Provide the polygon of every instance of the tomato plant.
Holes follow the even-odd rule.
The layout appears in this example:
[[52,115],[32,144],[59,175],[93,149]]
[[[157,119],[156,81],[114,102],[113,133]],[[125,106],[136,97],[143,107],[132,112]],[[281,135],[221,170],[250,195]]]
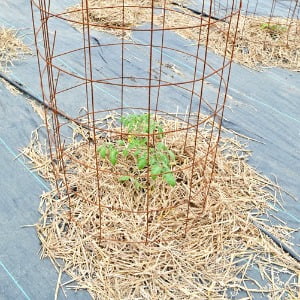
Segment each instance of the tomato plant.
[[[108,159],[110,163],[114,166],[118,163],[118,159],[121,155],[125,158],[130,157],[134,159],[137,170],[142,170],[149,166],[151,177],[154,181],[160,175],[170,186],[174,187],[176,184],[176,179],[173,172],[172,173],[171,165],[175,163],[176,157],[173,151],[169,149],[164,141],[163,126],[149,114],[129,114],[121,118],[120,121],[126,133],[126,138],[121,139],[114,142],[102,144],[97,150],[102,159]],[[122,182],[129,181],[133,181],[137,187],[139,184],[129,176],[122,176],[118,179]],[[152,134],[148,140],[147,134]]]

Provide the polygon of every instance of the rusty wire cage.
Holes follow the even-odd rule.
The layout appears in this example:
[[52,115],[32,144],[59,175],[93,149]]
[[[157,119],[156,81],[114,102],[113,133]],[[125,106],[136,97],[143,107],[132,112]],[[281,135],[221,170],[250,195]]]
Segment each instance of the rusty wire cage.
[[[250,67],[282,67],[298,71],[300,67],[300,2],[297,0],[271,0],[267,1],[261,0],[252,1],[248,0],[243,2],[240,18],[239,26],[236,45],[235,61]],[[225,1],[215,0],[213,8],[213,15],[220,16],[224,16],[231,9],[230,4]]]
[[[227,93],[240,9],[240,2],[233,0],[222,17],[212,16],[214,1],[200,1],[198,14],[168,0],[126,1],[108,1],[82,0],[74,7],[67,7],[62,11],[57,9],[55,0],[31,0],[33,23],[39,67],[41,87],[45,110],[45,122],[48,136],[47,150],[52,167],[50,180],[53,188],[51,195],[58,205],[57,214],[51,218],[61,218],[61,226],[67,228],[74,226],[79,230],[102,241],[149,243],[180,238],[186,236],[194,219],[199,218],[208,205],[214,169],[219,167],[216,160]],[[214,40],[209,37],[218,31],[219,43],[219,56],[210,51],[214,46]],[[74,36],[65,36],[65,27],[74,26]],[[189,40],[187,34],[197,35],[197,41]]]

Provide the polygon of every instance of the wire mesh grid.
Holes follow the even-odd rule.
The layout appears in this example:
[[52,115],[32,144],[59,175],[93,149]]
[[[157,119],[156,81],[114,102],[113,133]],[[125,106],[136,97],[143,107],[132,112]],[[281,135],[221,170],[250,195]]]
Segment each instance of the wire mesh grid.
[[[240,12],[240,1],[230,1],[231,5],[226,8],[226,14],[219,18],[212,17],[213,1],[201,1],[201,14],[190,13],[166,0],[137,2],[129,1],[102,2],[98,7],[94,1],[82,0],[76,8],[58,11],[54,0],[31,0],[33,24],[40,76],[40,80],[45,109],[45,122],[48,138],[47,150],[52,163],[53,181],[53,197],[66,203],[61,214],[68,214],[69,222],[65,227],[75,226],[87,234],[96,228],[95,238],[102,242],[107,241],[134,243],[152,243],[185,237],[193,224],[193,220],[200,217],[209,199],[209,190],[213,180],[222,122],[227,96],[228,86]],[[216,30],[221,33],[221,57],[208,50],[213,46],[210,36]],[[197,43],[188,43],[177,35],[191,30],[198,35]],[[169,19],[176,17],[193,19],[191,26]],[[66,26],[75,26],[74,37],[64,35]],[[133,24],[132,20],[138,17],[140,22]]]

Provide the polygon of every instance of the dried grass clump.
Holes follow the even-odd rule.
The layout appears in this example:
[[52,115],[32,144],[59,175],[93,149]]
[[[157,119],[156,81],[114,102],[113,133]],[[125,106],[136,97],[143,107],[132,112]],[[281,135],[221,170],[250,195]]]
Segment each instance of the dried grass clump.
[[25,56],[23,55],[31,54],[31,50],[26,46],[18,36],[18,31],[2,27],[0,29],[0,71],[2,71],[6,72],[8,67],[12,65],[13,65],[14,61],[21,59]]
[[[275,187],[268,179],[260,175],[247,164],[248,152],[233,138],[225,138],[221,140],[220,150],[217,155],[215,174],[210,189],[206,210],[201,214],[202,197],[194,197],[190,216],[191,220],[188,235],[184,238],[179,236],[178,232],[183,226],[182,208],[167,211],[153,215],[151,238],[162,237],[168,241],[161,242],[157,241],[152,244],[105,242],[99,243],[99,211],[96,200],[97,190],[95,169],[84,166],[93,162],[94,152],[84,139],[79,142],[75,139],[64,150],[69,187],[72,192],[67,195],[62,185],[58,186],[59,194],[55,186],[55,179],[63,180],[64,175],[62,170],[55,166],[38,141],[38,136],[34,134],[31,144],[24,150],[24,154],[30,158],[33,167],[39,174],[50,182],[52,190],[42,195],[40,209],[42,216],[37,227],[38,234],[42,244],[42,257],[49,257],[58,269],[69,274],[78,285],[72,288],[87,289],[94,299],[223,299],[228,297],[230,290],[234,295],[244,290],[250,299],[253,292],[263,292],[272,299],[296,296],[300,289],[297,285],[298,264],[258,230],[253,223],[253,219],[281,239],[286,241],[291,230],[282,224],[272,227],[262,222],[263,215],[270,208],[269,203],[277,201],[268,190]],[[103,205],[129,209],[135,208],[144,202],[145,195],[143,191],[137,191],[133,186],[120,184],[117,176],[113,176],[104,170],[116,171],[108,164],[101,160],[101,201]],[[125,238],[129,240],[140,240],[143,236],[142,226],[145,221],[144,217],[103,208],[102,233],[104,237]],[[186,200],[188,185],[189,170],[179,172],[176,176],[181,179],[173,189],[163,182],[157,181],[152,187],[154,199],[150,206],[166,206]],[[190,154],[182,150],[183,132],[168,136],[168,145],[176,152],[180,166],[190,163]],[[207,146],[207,141],[211,128],[207,123],[202,129],[198,142],[197,157],[202,157]],[[247,272],[255,266],[266,283],[262,284]],[[202,170],[197,164],[194,190],[197,194],[201,189],[199,174]],[[178,122],[164,119],[164,125],[168,128],[177,128],[181,126]],[[74,137],[80,133],[87,138],[86,131],[74,125]],[[129,161],[120,161],[117,169],[127,169]],[[283,271],[289,279],[283,282],[279,276]],[[71,224],[69,218],[70,199],[73,217]],[[98,140],[99,145],[105,141],[99,134]],[[114,141],[114,136],[109,136],[104,139]],[[207,169],[213,168],[209,158]],[[62,259],[65,264],[61,266],[57,259]],[[57,284],[63,288],[69,283]]]

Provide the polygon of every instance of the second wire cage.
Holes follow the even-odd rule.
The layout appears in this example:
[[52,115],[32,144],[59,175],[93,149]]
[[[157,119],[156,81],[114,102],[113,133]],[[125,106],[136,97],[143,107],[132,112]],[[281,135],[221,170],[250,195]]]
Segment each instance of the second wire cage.
[[[196,10],[182,4],[167,0],[153,1],[109,1],[83,0],[75,6],[59,10],[55,0],[31,0],[36,44],[43,97],[45,107],[48,142],[47,150],[52,163],[52,194],[59,206],[57,218],[61,219],[62,226],[74,226],[85,234],[91,235],[103,242],[153,243],[183,238],[187,235],[190,227],[206,208],[210,197],[209,191],[213,178],[223,116],[226,100],[240,7],[240,3],[232,0],[226,16],[212,18],[213,1],[201,1]],[[73,37],[63,35],[66,26],[74,26]]]

